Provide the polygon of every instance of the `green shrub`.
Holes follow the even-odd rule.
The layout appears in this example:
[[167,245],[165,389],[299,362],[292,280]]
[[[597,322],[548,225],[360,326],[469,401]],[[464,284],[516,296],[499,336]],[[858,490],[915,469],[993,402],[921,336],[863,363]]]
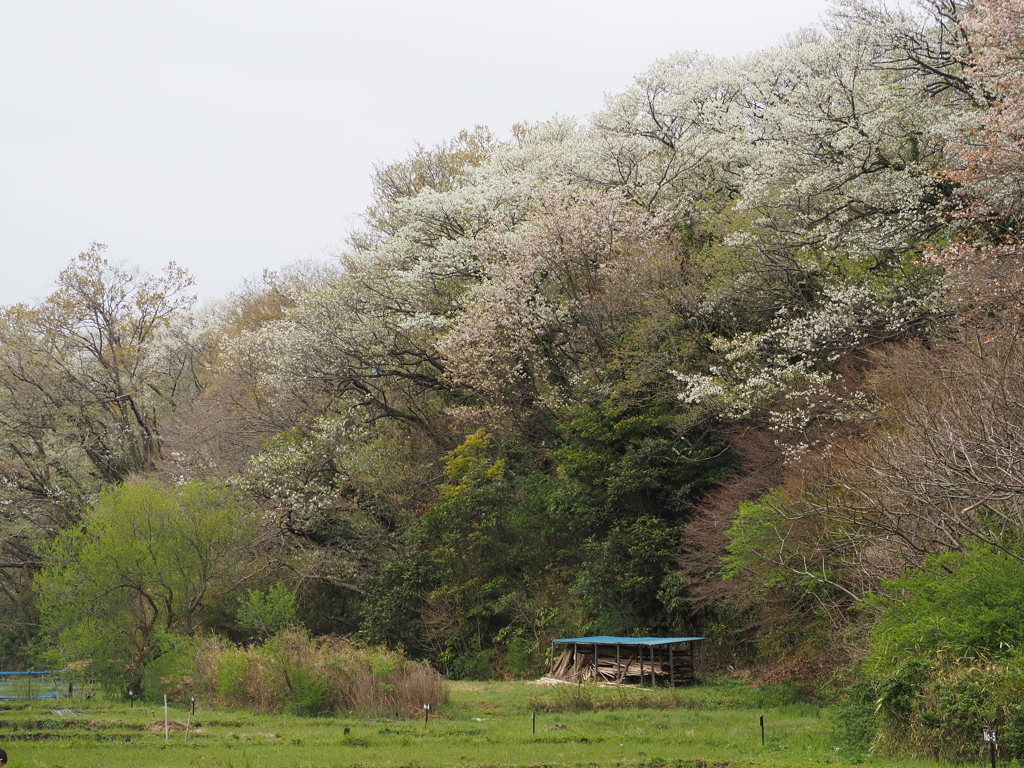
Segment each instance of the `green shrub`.
[[284,709],[285,713],[311,717],[326,715],[332,712],[331,696],[328,680],[318,678],[311,672],[301,668],[294,668],[286,674],[289,694]]
[[1024,659],[1015,649],[1024,642],[1024,564],[1006,553],[981,544],[967,543],[962,551],[945,553],[928,559],[923,569],[886,583],[890,596],[875,598],[882,612],[873,632],[865,668],[874,682],[880,719],[879,743],[885,750],[955,760],[975,760],[983,756],[982,727],[995,727],[1000,733],[1000,748],[1005,756],[1024,760],[1024,720],[1018,695],[1024,684]]
[[881,615],[872,635],[869,664],[881,669],[889,668],[897,660],[909,658],[933,658],[941,651],[964,655],[980,653],[990,658],[1002,655],[1017,647],[1024,647],[1024,563],[1006,553],[981,544],[966,544],[964,551],[948,552],[929,558],[922,570],[887,582],[885,586],[890,596],[877,596],[874,601],[881,609]]
[[879,732],[881,720],[874,704],[869,703],[849,703],[833,706],[830,710],[830,716],[836,747],[840,749],[848,759],[862,759],[869,753]]
[[[137,696],[142,695],[145,699],[154,702],[160,701],[164,692],[176,699],[181,690],[181,683],[187,680],[191,672],[191,663],[195,647],[194,639],[185,637],[165,635],[164,651],[146,666],[142,679],[142,690],[133,692]],[[127,697],[127,687],[119,687],[113,691],[117,697]]]
[[538,646],[537,642],[525,637],[513,637],[506,641],[503,660],[507,676],[513,679],[529,679],[534,678],[545,672],[546,666],[543,659],[543,650]]
[[265,592],[258,590],[249,590],[239,602],[237,614],[237,624],[262,638],[268,638],[284,630],[295,623],[297,601],[295,591],[284,584],[279,583],[272,586]]
[[1014,658],[996,662],[944,654],[930,663],[910,659],[877,681],[880,743],[888,752],[925,755],[948,760],[976,760],[983,756],[982,728],[993,727],[1000,733],[1000,749],[1005,756],[1019,760],[1024,758],[1024,713],[1019,702],[1019,693],[1024,685],[1024,671],[1020,659]]
[[487,680],[493,677],[492,670],[497,652],[493,647],[481,650],[473,651],[467,651],[460,655],[449,652],[441,655],[440,660],[447,668],[451,678],[458,680]]
[[243,678],[249,670],[249,662],[243,650],[230,647],[226,647],[217,655],[214,666],[215,672],[214,683],[216,694],[223,698],[232,698],[244,689]]

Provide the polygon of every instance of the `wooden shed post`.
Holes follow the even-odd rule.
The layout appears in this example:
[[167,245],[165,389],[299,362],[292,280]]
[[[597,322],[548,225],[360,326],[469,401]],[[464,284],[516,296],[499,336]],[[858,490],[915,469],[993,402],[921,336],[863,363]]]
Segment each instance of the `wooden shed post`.
[[578,644],[574,642],[573,647],[573,670],[574,678],[579,672],[579,665]]
[[650,647],[651,653],[651,680],[652,688],[656,687],[657,684],[655,676],[655,646],[651,645]]
[[616,642],[616,681],[622,676],[621,663],[621,645]]
[[670,683],[673,688],[676,686],[675,679],[675,669],[674,662],[673,647],[671,643],[668,650],[669,656],[670,678]]
[[642,645],[638,645],[638,656],[640,664],[640,685],[642,686],[644,683],[644,660],[642,650]]
[[598,644],[594,642],[594,678],[595,684],[598,680],[599,673],[598,668]]

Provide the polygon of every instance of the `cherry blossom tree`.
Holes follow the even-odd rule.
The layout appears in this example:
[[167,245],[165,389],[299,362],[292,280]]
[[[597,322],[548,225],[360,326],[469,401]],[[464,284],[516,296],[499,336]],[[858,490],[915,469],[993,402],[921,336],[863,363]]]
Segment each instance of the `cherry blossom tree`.
[[989,106],[975,123],[960,127],[950,138],[949,149],[956,161],[948,176],[960,186],[952,218],[961,231],[951,243],[941,243],[929,254],[933,261],[949,271],[953,287],[953,297],[962,313],[975,310],[972,321],[980,322],[982,315],[993,312],[1017,314],[1024,285],[1020,278],[1021,267],[1020,230],[1024,198],[1020,172],[1024,166],[1024,69],[1021,65],[1021,52],[1024,48],[1024,6],[1013,0],[981,0],[973,4],[963,23],[971,36],[972,51],[966,76],[976,100]]

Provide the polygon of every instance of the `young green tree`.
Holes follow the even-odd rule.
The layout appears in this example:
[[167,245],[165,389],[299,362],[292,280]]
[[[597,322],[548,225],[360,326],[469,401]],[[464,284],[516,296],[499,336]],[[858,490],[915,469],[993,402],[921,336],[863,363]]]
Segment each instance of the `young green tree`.
[[45,565],[35,578],[44,631],[54,640],[59,661],[88,660],[91,670],[109,684],[127,684],[139,691],[145,666],[165,651],[175,636],[193,636],[202,630],[204,605],[235,587],[237,576],[250,559],[248,553],[256,538],[255,518],[249,507],[225,486],[194,481],[177,487],[154,482],[129,483],[103,492],[83,524],[64,532],[41,550]]
[[27,648],[37,622],[29,588],[40,563],[33,546],[79,521],[89,503],[106,483],[120,482],[132,474],[151,470],[160,452],[162,421],[195,386],[200,362],[189,335],[176,333],[172,326],[188,313],[193,297],[188,294],[192,279],[172,263],[158,276],[106,261],[102,245],[94,244],[59,274],[54,292],[42,302],[0,307],[0,612],[8,629],[18,625]]
[[296,595],[294,590],[282,583],[272,585],[265,592],[257,589],[249,590],[240,601],[236,619],[239,625],[264,639],[274,636],[295,623],[296,609]]

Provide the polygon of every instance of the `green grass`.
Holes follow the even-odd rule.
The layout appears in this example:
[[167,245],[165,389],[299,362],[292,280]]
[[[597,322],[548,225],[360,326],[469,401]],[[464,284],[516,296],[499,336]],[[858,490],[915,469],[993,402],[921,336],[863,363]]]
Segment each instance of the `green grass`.
[[[611,766],[646,768],[724,763],[763,768],[814,765],[847,765],[859,758],[837,750],[829,719],[819,706],[795,701],[791,691],[779,687],[756,689],[736,684],[719,684],[672,691],[537,685],[525,683],[452,683],[451,703],[425,723],[421,720],[263,716],[237,711],[203,711],[201,704],[195,718],[198,726],[185,743],[183,733],[174,732],[164,741],[162,707],[114,704],[90,700],[59,703],[83,714],[64,718],[50,713],[53,702],[9,703],[0,705],[0,742],[9,752],[12,767],[57,768],[181,766],[210,768],[365,766]],[[172,706],[170,719],[185,722],[186,710]],[[902,764],[870,757],[868,764],[898,766]],[[765,716],[766,738],[762,747],[759,716]],[[537,712],[534,735],[532,713]]]

